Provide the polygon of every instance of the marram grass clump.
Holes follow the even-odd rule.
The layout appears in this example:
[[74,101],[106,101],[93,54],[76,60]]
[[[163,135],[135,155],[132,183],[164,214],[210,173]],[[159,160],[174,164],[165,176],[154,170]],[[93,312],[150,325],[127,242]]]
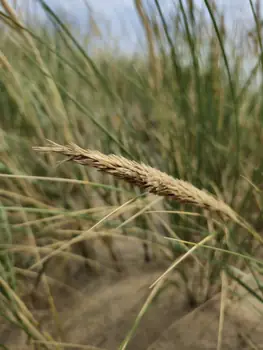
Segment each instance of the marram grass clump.
[[67,161],[73,161],[80,164],[90,166],[99,169],[99,170],[113,175],[128,182],[152,193],[156,195],[172,197],[173,199],[182,203],[190,204],[222,214],[235,221],[239,221],[236,213],[226,204],[222,201],[214,197],[210,194],[197,188],[188,182],[174,178],[161,171],[149,166],[125,158],[125,157],[112,154],[106,155],[98,151],[90,150],[85,150],[72,143],[66,146],[59,145],[49,140],[50,145],[43,147],[33,147],[34,150],[42,152],[56,152],[68,157]]

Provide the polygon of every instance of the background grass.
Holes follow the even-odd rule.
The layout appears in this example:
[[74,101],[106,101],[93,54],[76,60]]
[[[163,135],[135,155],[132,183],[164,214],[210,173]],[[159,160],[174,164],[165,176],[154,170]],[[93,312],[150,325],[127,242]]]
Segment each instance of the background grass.
[[[115,153],[153,166],[177,178],[181,178],[220,197],[260,233],[262,226],[262,175],[263,169],[262,136],[262,52],[260,2],[248,1],[248,10],[252,12],[255,24],[250,32],[231,35],[225,26],[224,17],[214,2],[204,0],[207,16],[196,8],[194,1],[177,1],[173,12],[165,17],[160,0],[153,0],[151,10],[140,0],[135,1],[135,7],[145,32],[146,44],[142,52],[127,56],[109,48],[97,52],[90,48],[100,34],[99,26],[93,17],[93,30],[86,33],[80,38],[64,17],[55,13],[43,0],[39,1],[49,20],[43,24],[30,22],[25,25],[7,2],[2,0],[0,56],[0,108],[1,112],[0,175],[1,253],[0,257],[1,277],[1,314],[9,321],[19,325],[33,338],[41,341],[49,339],[47,335],[43,335],[31,314],[19,298],[19,288],[16,282],[18,271],[25,273],[42,256],[64,241],[90,227],[110,212],[141,193],[129,185],[117,182],[114,178],[74,164],[65,163],[56,168],[57,159],[51,153],[41,157],[32,150],[32,146],[41,146],[48,139],[64,144],[72,141],[84,148],[96,149],[106,153]],[[103,240],[116,264],[118,260],[113,248],[114,234],[135,236],[143,241],[147,261],[148,247],[152,244],[168,256],[171,261],[188,251],[190,242],[195,243],[216,231],[217,237],[212,244],[213,249],[202,248],[195,251],[195,255],[204,262],[203,268],[198,268],[206,283],[206,289],[200,284],[201,296],[196,296],[195,289],[188,288],[189,298],[195,303],[204,302],[220,287],[222,270],[249,290],[258,300],[262,301],[261,267],[261,242],[234,223],[216,223],[209,213],[201,211],[199,216],[173,214],[164,220],[159,213],[148,212],[156,208],[152,197],[144,196],[129,204],[118,214],[102,222],[103,230],[110,233]],[[188,213],[192,208],[165,199],[161,204],[162,210]],[[259,290],[252,290],[238,277],[237,270],[244,270],[253,275]],[[177,267],[187,286],[191,285],[187,265],[183,263]],[[96,256],[86,246],[81,248],[86,262],[96,263]],[[56,310],[47,281],[45,292],[49,297],[50,309],[56,320]],[[38,273],[41,277],[46,270],[43,265]],[[76,255],[68,253],[66,258],[77,259]],[[69,223],[73,226],[67,230],[62,227]],[[178,241],[166,240],[164,236],[172,237]],[[258,260],[244,259],[244,255]]]

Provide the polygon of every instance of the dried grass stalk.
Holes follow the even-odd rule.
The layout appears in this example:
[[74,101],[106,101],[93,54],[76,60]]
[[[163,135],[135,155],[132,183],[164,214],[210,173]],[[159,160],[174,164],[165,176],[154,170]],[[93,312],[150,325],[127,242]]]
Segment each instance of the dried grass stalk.
[[223,214],[235,221],[238,222],[237,214],[226,204],[222,201],[215,198],[215,197],[203,190],[200,190],[188,182],[174,178],[152,167],[129,160],[123,157],[112,154],[108,155],[103,154],[98,151],[90,150],[85,150],[72,143],[66,146],[59,145],[49,140],[50,146],[42,147],[33,147],[34,150],[47,153],[54,152],[62,154],[68,158],[67,161],[73,161],[80,164],[90,166],[115,176],[152,193],[156,195],[170,197],[182,203],[192,204],[196,206]]

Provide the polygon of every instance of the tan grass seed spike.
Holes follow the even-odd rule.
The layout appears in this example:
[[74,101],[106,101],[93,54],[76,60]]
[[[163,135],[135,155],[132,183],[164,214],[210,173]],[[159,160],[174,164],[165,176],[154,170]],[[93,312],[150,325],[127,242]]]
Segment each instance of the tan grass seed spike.
[[72,143],[66,146],[60,145],[48,140],[51,146],[41,147],[33,147],[34,150],[47,153],[52,152],[60,153],[67,157],[66,161],[73,161],[80,164],[90,166],[99,169],[99,170],[113,175],[118,178],[126,181],[159,196],[168,196],[182,203],[187,203],[223,214],[237,222],[238,220],[237,214],[227,205],[222,201],[217,199],[210,194],[193,186],[192,184],[182,180],[174,178],[152,167],[129,160],[123,157],[112,154],[106,155],[98,151],[90,150],[85,150]]

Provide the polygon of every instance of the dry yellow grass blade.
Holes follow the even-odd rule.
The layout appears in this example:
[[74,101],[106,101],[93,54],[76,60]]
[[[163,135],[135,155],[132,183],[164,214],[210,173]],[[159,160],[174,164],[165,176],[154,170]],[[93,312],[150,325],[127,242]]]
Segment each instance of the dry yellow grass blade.
[[227,299],[227,293],[228,285],[227,276],[224,270],[223,272],[222,270],[221,275],[222,286],[221,295],[220,311],[219,320],[218,338],[217,345],[217,350],[222,350],[223,338],[223,332],[225,316],[225,311]]
[[51,209],[56,209],[58,208],[49,205],[36,199],[17,193],[13,191],[3,190],[5,189],[0,189],[0,197],[7,198],[18,201],[19,203],[28,204],[34,205],[40,208]]
[[127,335],[122,343],[119,348],[119,350],[126,350],[129,343],[135,332],[137,328],[139,323],[146,312],[148,308],[151,304],[153,300],[157,294],[160,289],[163,285],[165,281],[165,278],[157,283],[149,295],[142,307],[139,313],[136,318],[133,326]]
[[[34,318],[34,317],[28,309],[24,303],[19,297],[10,287],[6,281],[0,277],[0,285],[1,289],[5,292],[9,299],[14,305],[16,312],[16,316],[20,321],[23,325],[23,326],[31,336],[32,336],[37,340],[43,342],[50,341],[54,341],[48,333],[41,333],[38,328],[38,323]],[[47,349],[51,349],[51,346],[46,346]],[[9,311],[11,312],[11,308]]]
[[149,287],[152,288],[162,280],[174,269],[183,261],[194,252],[195,252],[195,250],[203,245],[210,240],[214,238],[215,235],[211,235],[207,236],[202,240],[190,249],[184,254],[179,257],[159,278]]
[[89,150],[85,150],[72,143],[66,146],[59,145],[49,140],[50,145],[45,147],[33,147],[34,150],[47,153],[54,152],[59,153],[65,156],[70,160],[83,165],[87,165],[98,169],[101,171],[111,174],[118,178],[126,181],[150,192],[156,195],[170,197],[182,203],[192,204],[199,207],[215,211],[239,223],[237,214],[226,204],[205,191],[199,189],[187,182],[179,179],[175,179],[167,174],[149,166],[142,164],[136,162],[114,154],[106,155],[97,151]]
[[[133,202],[136,198],[131,199],[115,209],[105,216],[95,224],[87,230],[82,232],[80,235],[62,244],[59,242],[60,246],[53,251],[42,259],[35,263],[30,267],[30,269],[34,269],[36,267],[43,264],[46,261],[55,256],[72,245],[87,239],[92,231],[105,221],[110,217],[111,217],[118,212],[119,212],[126,206]],[[58,245],[56,242],[56,246]],[[97,231],[96,234],[97,236]]]

